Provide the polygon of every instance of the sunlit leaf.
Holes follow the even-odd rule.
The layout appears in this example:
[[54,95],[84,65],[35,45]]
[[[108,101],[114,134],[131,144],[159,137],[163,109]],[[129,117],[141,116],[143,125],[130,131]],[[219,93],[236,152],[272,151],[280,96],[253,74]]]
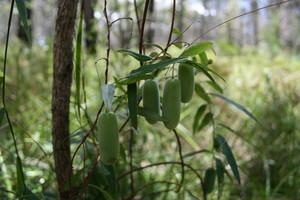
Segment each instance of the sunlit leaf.
[[16,0],[16,3],[20,17],[21,20],[23,25],[24,30],[28,39],[28,41],[31,41],[30,35],[30,31],[28,23],[27,15],[27,11],[26,7],[25,2],[24,0]]
[[143,62],[148,61],[152,59],[152,57],[140,54],[130,50],[117,50],[117,52],[129,55],[131,56],[137,60],[141,62]]
[[181,35],[182,34],[181,31],[177,28],[173,28],[172,30],[172,34],[173,33],[177,35]]
[[200,59],[202,64],[207,65],[208,65],[208,58],[206,52],[201,52],[199,55]]
[[180,56],[180,57],[185,56],[194,56],[199,54],[211,48],[213,44],[212,42],[201,42],[203,43],[199,43],[194,46],[192,46],[187,49],[183,52],[182,53]]
[[137,128],[137,88],[136,83],[131,84],[127,85],[128,95],[128,104],[129,112],[131,120],[132,128],[133,126],[136,130]]
[[214,187],[215,177],[216,173],[215,169],[211,168],[210,168],[206,170],[204,180],[204,190],[205,194],[208,194],[212,192]]
[[168,65],[176,63],[181,62],[187,59],[186,57],[181,57],[177,58],[174,58],[160,61],[160,62],[153,64],[144,65],[141,67],[135,70],[133,70],[129,76],[127,76],[128,78],[136,76],[144,75],[145,74],[153,71],[158,69],[162,69],[168,66]]
[[166,119],[162,117],[155,112],[153,112],[153,111],[142,107],[138,107],[138,112],[137,110],[138,115],[143,116],[146,118],[156,121],[166,121]]
[[222,151],[226,158],[232,170],[235,177],[239,184],[240,184],[240,177],[238,169],[236,162],[236,161],[230,147],[229,146],[227,142],[224,137],[218,134],[216,134],[216,136],[221,147]]
[[238,108],[238,109],[242,111],[251,118],[259,124],[261,125],[259,121],[255,118],[253,114],[246,109],[246,108],[239,104],[219,94],[214,93],[210,93],[211,95],[216,96],[222,99]]
[[197,129],[199,122],[199,121],[201,117],[204,113],[206,109],[207,105],[205,104],[203,105],[201,105],[198,109],[195,115],[193,123],[193,133],[195,133]]
[[113,84],[104,84],[106,85],[102,85],[102,97],[106,108],[110,111],[112,106],[113,99],[115,91],[115,88]]

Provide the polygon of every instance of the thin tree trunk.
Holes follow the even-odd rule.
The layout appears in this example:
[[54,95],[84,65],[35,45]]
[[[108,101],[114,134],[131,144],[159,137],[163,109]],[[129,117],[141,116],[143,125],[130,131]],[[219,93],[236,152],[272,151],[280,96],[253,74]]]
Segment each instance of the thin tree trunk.
[[64,189],[69,182],[72,171],[70,150],[69,129],[69,113],[70,93],[72,80],[73,58],[73,38],[75,34],[75,25],[77,6],[77,0],[60,0],[58,3],[58,10],[55,29],[54,48],[54,65],[53,71],[54,75],[52,95],[52,128],[53,146],[56,175],[60,197],[60,199],[69,199],[71,189]]
[[95,24],[94,11],[94,6],[96,2],[96,0],[85,0],[84,9],[84,14],[85,28],[86,36],[85,38],[87,50],[90,52],[88,53],[95,54],[96,52],[96,47],[97,33]]
[[[257,46],[259,41],[258,34],[258,12],[255,12],[251,15],[253,27],[253,40],[254,46]],[[251,0],[251,10],[255,10],[259,7],[258,6],[257,0]]]

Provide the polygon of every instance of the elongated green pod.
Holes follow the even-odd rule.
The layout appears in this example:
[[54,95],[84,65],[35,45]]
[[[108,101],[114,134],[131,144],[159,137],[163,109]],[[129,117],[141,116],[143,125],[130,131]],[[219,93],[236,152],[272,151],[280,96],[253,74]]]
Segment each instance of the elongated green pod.
[[162,117],[166,119],[164,123],[165,126],[169,129],[175,129],[178,124],[180,119],[181,105],[181,90],[180,81],[177,79],[170,79],[166,81],[164,88],[163,96],[162,111]]
[[[143,97],[143,107],[148,110],[158,115],[159,115],[160,111],[160,103],[159,92],[159,88],[157,82],[153,80],[146,80],[144,84],[142,95]],[[151,124],[153,124],[157,122],[156,120],[150,119],[146,117],[146,120]]]
[[117,119],[115,114],[111,112],[107,113],[101,113],[98,119],[97,125],[98,131],[97,137],[99,144],[100,158],[103,163],[107,165],[111,165],[114,164],[118,157],[119,153],[119,141],[118,124]]
[[190,101],[193,95],[195,87],[194,77],[195,73],[195,71],[193,67],[183,63],[179,65],[178,74],[178,78],[181,84],[181,102],[186,103]]

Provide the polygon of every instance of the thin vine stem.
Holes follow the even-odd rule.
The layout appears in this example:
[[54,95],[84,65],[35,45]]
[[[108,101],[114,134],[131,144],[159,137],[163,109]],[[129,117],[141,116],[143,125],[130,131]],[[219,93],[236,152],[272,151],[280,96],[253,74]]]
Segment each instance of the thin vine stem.
[[177,194],[180,190],[183,184],[185,175],[184,166],[184,161],[182,153],[182,148],[179,136],[175,128],[174,130],[173,128],[173,132],[175,135],[178,145],[180,160],[182,164],[181,166],[182,170],[182,174],[181,181],[177,190],[176,189]]
[[171,25],[168,39],[165,50],[166,53],[168,49],[171,41],[173,28],[174,28],[175,15],[176,11],[176,0],[173,0],[172,16]]

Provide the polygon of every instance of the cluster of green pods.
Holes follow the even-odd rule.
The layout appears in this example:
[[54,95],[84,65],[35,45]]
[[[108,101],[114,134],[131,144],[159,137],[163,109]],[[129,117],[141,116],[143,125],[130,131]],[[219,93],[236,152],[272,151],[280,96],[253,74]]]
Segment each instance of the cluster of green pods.
[[[170,129],[174,129],[178,124],[180,120],[181,103],[185,103],[189,102],[192,98],[194,91],[194,78],[195,72],[193,67],[183,63],[179,65],[178,72],[178,79],[173,78],[166,81],[163,92],[162,105],[162,117],[165,119],[164,124],[166,128]],[[146,80],[143,89],[143,104],[146,109],[158,115],[160,114],[159,104],[160,105],[158,82],[151,80]],[[145,119],[152,124],[157,121],[147,118]]]

